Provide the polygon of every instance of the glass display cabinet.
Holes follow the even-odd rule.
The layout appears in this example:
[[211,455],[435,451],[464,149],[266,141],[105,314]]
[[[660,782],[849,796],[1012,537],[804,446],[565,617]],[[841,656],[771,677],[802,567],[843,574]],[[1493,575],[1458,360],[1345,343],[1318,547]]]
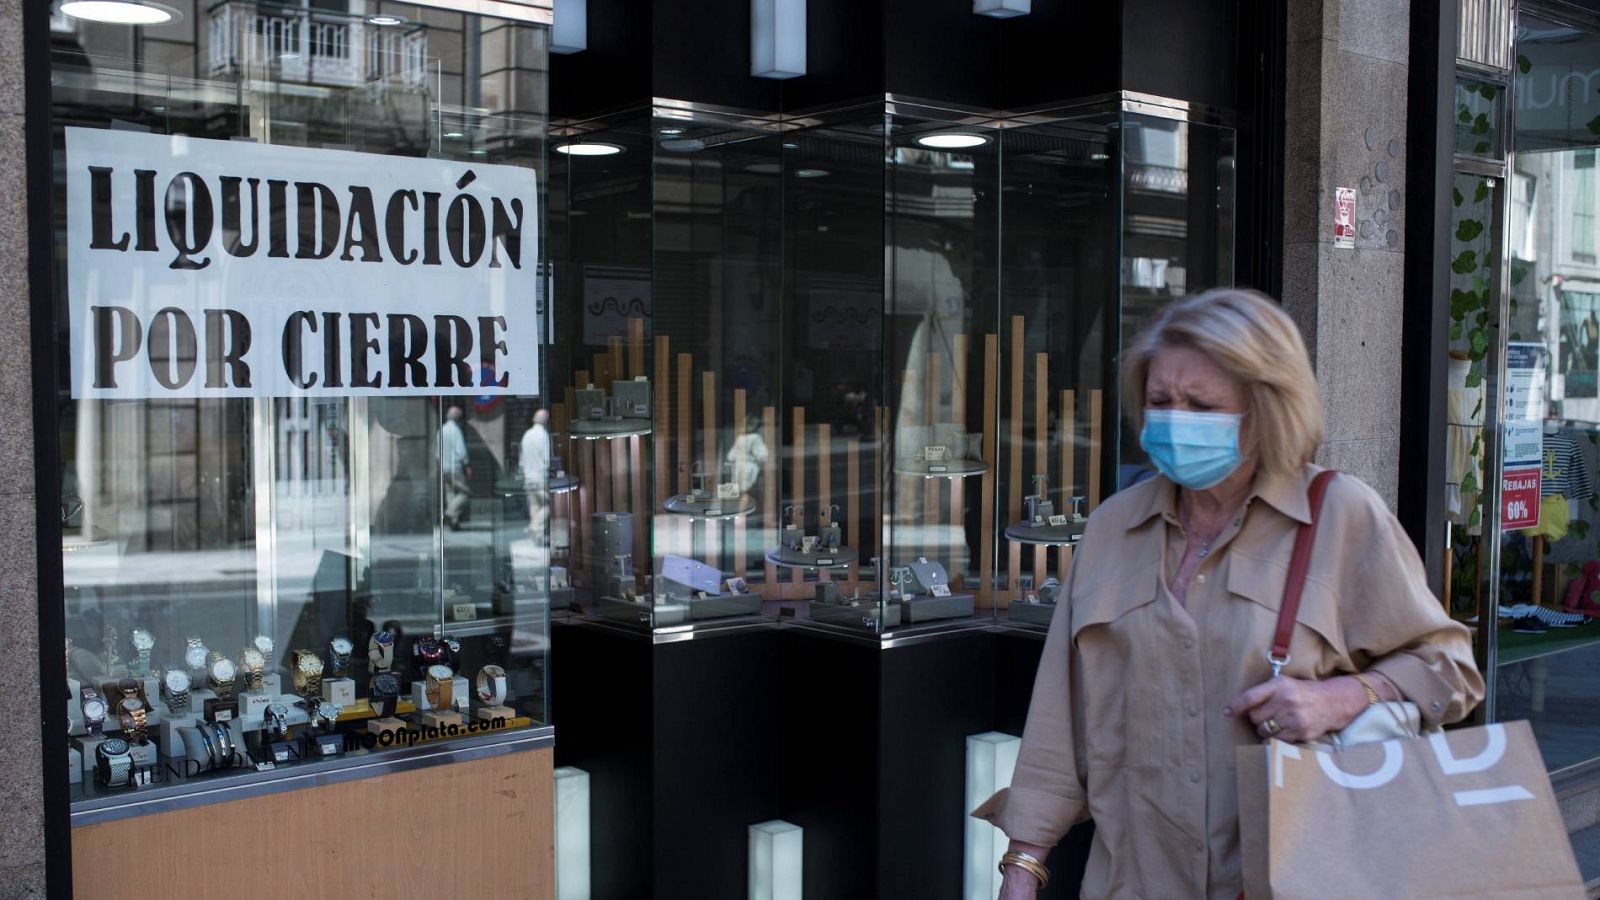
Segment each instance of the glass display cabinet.
[[558,580],[572,585],[573,613],[661,632],[776,619],[874,638],[995,622],[1045,627],[1086,519],[1102,499],[1148,470],[1119,413],[1118,352],[1161,302],[1232,279],[1233,146],[1228,123],[1206,109],[1125,94],[1057,109],[1010,115],[895,97],[785,115],[757,115],[668,102],[598,120],[553,123],[551,251],[554,271],[553,421],[577,487],[554,507]]
[[[546,122],[543,87],[527,77],[545,70],[547,28],[386,3],[383,17],[257,2],[188,6],[180,23],[138,32],[86,26],[57,33],[53,77],[57,230],[67,244],[58,280],[63,556],[73,818],[80,824],[205,793],[400,761],[548,736],[545,688],[551,553],[518,450],[545,392],[539,354]],[[133,277],[96,252],[125,252],[134,253],[164,247],[156,274]],[[556,471],[549,492],[570,490],[565,471]],[[150,188],[165,191],[158,223]]]

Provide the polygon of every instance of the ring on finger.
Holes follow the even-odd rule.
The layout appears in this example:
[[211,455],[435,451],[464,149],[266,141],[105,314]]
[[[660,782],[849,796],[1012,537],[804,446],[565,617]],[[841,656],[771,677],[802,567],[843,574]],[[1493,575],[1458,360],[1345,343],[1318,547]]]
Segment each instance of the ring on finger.
[[1282,727],[1273,718],[1269,718],[1262,723],[1262,727],[1266,735],[1270,737],[1277,734],[1282,731]]

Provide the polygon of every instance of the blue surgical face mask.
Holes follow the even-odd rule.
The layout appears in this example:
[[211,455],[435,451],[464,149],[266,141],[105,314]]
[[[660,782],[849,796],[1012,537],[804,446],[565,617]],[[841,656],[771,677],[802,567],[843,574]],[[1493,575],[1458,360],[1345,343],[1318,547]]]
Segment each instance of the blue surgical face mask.
[[1146,409],[1140,440],[1141,445],[1157,469],[1174,483],[1195,490],[1209,489],[1224,480],[1240,465],[1239,433],[1242,416],[1236,414]]

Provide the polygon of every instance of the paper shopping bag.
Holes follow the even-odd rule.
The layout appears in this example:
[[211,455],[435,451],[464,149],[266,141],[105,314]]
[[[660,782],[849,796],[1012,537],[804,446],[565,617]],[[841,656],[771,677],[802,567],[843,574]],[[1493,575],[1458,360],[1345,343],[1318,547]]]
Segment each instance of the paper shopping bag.
[[[1519,721],[1451,731],[1413,739],[1383,741],[1331,752],[1274,741],[1265,746],[1240,746],[1236,754],[1246,900],[1306,900],[1332,897],[1403,898],[1582,898],[1586,896],[1551,786],[1528,723]],[[1481,852],[1491,835],[1499,851]]]

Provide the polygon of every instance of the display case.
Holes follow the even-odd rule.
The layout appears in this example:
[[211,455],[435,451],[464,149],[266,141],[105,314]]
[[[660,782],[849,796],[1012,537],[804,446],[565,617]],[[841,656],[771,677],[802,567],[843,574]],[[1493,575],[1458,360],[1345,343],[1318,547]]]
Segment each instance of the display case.
[[[62,263],[56,282],[67,692],[72,813],[77,824],[300,783],[357,776],[376,761],[428,760],[548,740],[545,681],[552,566],[543,508],[573,485],[558,456],[525,440],[546,396],[541,349],[546,120],[543,90],[547,27],[393,4],[371,17],[317,7],[226,2],[188,6],[176,24],[142,29],[68,25],[54,36],[55,211]],[[529,477],[521,463],[542,457],[546,477]]]
[[[573,614],[662,631],[779,620],[881,639],[920,630],[994,624],[1044,627],[1086,521],[1101,499],[1148,471],[1119,411],[1118,351],[1162,301],[1232,280],[1233,134],[1220,114],[1155,98],[1119,95],[1019,115],[895,97],[785,114],[754,114],[667,101],[600,119],[557,123],[552,230],[557,330],[551,377],[566,398],[555,414],[575,440],[579,487],[564,511],[572,531]],[[617,390],[636,392],[632,413],[617,411]]]

